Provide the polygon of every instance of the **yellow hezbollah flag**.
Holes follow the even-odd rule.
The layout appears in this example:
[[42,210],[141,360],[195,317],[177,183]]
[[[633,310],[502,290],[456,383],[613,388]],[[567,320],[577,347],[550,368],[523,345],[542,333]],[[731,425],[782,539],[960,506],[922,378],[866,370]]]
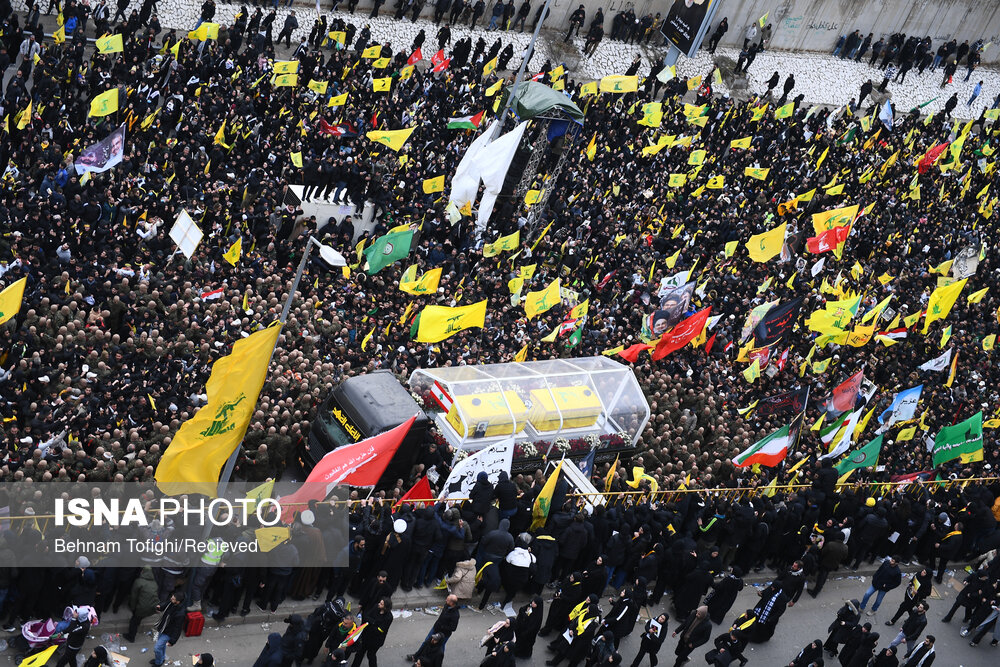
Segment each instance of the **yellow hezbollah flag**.
[[702,76],[700,75],[687,79],[687,90],[694,90],[701,86],[702,80]]
[[272,85],[275,87],[297,87],[298,83],[298,74],[276,74],[272,80]]
[[752,137],[748,136],[737,140],[733,140],[730,144],[732,148],[749,149],[751,145]]
[[89,117],[103,117],[111,114],[117,111],[119,106],[118,88],[114,88],[98,95],[91,102]]
[[156,470],[155,478],[160,490],[169,495],[198,493],[215,498],[219,475],[227,459],[241,443],[256,407],[257,401],[267,375],[270,358],[282,329],[278,323],[235,342],[231,353],[215,362],[206,386],[208,401],[195,415],[183,424],[166,450]]
[[724,185],[724,175],[717,175],[710,178],[706,183],[706,187],[709,189],[721,189]]
[[242,246],[241,236],[229,249],[223,256],[224,260],[234,266],[237,264],[241,256]]
[[380,57],[381,49],[381,45],[377,44],[365,49],[362,53],[362,59],[377,59]]
[[385,92],[390,90],[392,81],[391,77],[385,77],[383,78],[378,78],[373,80],[372,84],[374,92]]
[[529,530],[535,530],[545,525],[550,509],[552,500],[563,462],[560,460],[556,467],[543,486],[541,491],[536,499],[532,508],[532,515],[533,519]]
[[744,175],[762,181],[767,179],[769,172],[769,168],[762,168],[746,167],[744,171]]
[[422,275],[419,279],[416,279],[416,265],[411,265],[401,278],[399,284],[400,290],[410,294],[418,295],[422,294],[433,293],[437,291],[442,271],[441,267],[429,270]]
[[932,293],[928,302],[924,326],[921,333],[926,334],[931,323],[937,320],[946,318],[969,278],[965,278],[948,285],[939,287]]
[[541,200],[542,190],[529,189],[525,194],[524,202],[526,206],[530,206],[537,203]]
[[384,69],[388,67],[390,63],[390,59],[383,57],[376,60],[371,64],[374,69]]
[[[592,81],[582,85],[579,90],[580,97],[585,97],[591,95],[596,95],[598,92],[599,81]],[[498,82],[497,86],[498,84],[502,82]]]
[[681,187],[686,184],[687,177],[686,174],[669,174],[668,187]]
[[303,166],[302,156],[301,152],[290,152],[290,159],[294,166],[301,169]]
[[491,97],[495,95],[501,88],[505,81],[503,80],[499,80],[494,84],[487,89],[484,93],[486,97]]
[[343,94],[331,97],[328,102],[327,106],[332,107],[345,106],[348,96],[347,92]]
[[836,227],[845,226],[851,223],[858,214],[859,204],[850,206],[834,209],[815,214],[812,217],[815,234],[819,235]]
[[750,238],[746,244],[751,260],[758,262],[766,262],[781,252],[786,230],[787,223],[782,223],[781,225],[767,232],[755,235]]
[[494,58],[485,64],[482,71],[482,75],[484,78],[487,77],[495,71],[497,67],[498,62],[498,58],[494,56]]
[[328,86],[328,81],[320,81],[312,79],[307,84],[308,88],[321,95],[326,94]]
[[450,307],[432,305],[426,307],[419,316],[417,333],[415,339],[419,342],[435,343],[446,339],[456,333],[469,328],[480,328],[484,327],[487,304],[486,299],[468,306]]
[[525,309],[528,319],[532,319],[538,315],[545,312],[562,301],[560,290],[560,281],[557,277],[549,286],[542,290],[528,293],[525,303]]
[[969,295],[967,298],[968,303],[973,304],[978,304],[983,298],[988,291],[990,287],[987,287],[980,290]]
[[114,34],[112,35],[107,35],[97,39],[95,43],[99,53],[106,54],[119,53],[124,51],[122,34]]
[[794,102],[790,102],[780,107],[775,110],[775,118],[780,119],[790,117],[793,115],[794,109]]
[[528,344],[525,344],[516,354],[514,358],[514,362],[524,362],[527,357],[528,348]]
[[423,193],[428,194],[438,192],[442,192],[444,188],[445,177],[443,175],[432,178],[425,179],[422,184]]
[[16,315],[20,310],[22,305],[23,295],[26,284],[26,276],[6,287],[0,294],[0,325],[4,324]]
[[623,75],[612,75],[603,77],[600,81],[599,88],[601,92],[620,93],[635,92],[638,87],[638,81],[637,76],[633,75],[629,76]]
[[520,240],[520,231],[518,230],[511,234],[499,238],[496,242],[485,244],[483,248],[483,256],[487,258],[495,256],[506,250],[513,250],[518,247]]
[[366,133],[366,137],[374,142],[382,144],[397,152],[400,150],[415,129],[414,127],[397,130],[387,131],[371,131]]
[[291,61],[278,61],[273,64],[273,73],[277,75],[284,74],[290,74],[297,73],[299,68],[299,61],[295,60]]

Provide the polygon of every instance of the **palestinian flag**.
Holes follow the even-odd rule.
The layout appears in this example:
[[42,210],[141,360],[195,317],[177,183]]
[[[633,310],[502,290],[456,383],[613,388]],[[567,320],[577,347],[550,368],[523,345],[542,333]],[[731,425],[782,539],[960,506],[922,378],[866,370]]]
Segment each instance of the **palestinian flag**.
[[745,467],[758,464],[768,467],[774,467],[784,460],[790,447],[795,440],[791,430],[792,424],[789,424],[767,436],[731,460],[738,467]]
[[450,119],[447,125],[447,129],[478,129],[485,112],[483,111],[471,116],[457,117]]

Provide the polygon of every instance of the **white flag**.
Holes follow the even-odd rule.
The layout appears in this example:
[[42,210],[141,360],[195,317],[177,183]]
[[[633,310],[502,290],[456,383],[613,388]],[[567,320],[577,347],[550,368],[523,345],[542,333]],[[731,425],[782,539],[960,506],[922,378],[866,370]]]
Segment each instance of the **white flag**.
[[439,495],[439,499],[446,500],[452,497],[467,498],[473,487],[480,472],[485,472],[491,483],[496,484],[499,479],[500,472],[510,473],[514,449],[514,438],[508,438],[481,450],[458,462],[452,469]]
[[925,363],[919,367],[920,370],[935,371],[940,371],[946,369],[950,365],[952,353],[952,349],[950,347],[947,351],[935,358]]

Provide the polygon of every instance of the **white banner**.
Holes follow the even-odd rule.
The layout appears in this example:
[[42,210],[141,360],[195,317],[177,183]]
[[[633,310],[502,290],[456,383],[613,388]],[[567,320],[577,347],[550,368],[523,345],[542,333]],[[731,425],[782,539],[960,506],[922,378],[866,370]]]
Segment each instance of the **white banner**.
[[480,472],[486,472],[491,483],[497,484],[500,472],[510,473],[514,450],[514,438],[508,438],[481,450],[462,460],[454,466],[439,495],[439,500],[446,500],[453,497],[460,498],[467,498],[473,487]]

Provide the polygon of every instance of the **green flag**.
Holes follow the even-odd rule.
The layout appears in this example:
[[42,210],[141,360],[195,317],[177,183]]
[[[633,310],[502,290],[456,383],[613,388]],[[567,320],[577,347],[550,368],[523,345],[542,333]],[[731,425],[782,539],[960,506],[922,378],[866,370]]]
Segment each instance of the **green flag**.
[[935,438],[933,452],[933,465],[936,466],[959,457],[962,463],[981,461],[983,457],[983,437],[982,410],[972,417],[958,424],[942,428]]
[[879,436],[859,449],[853,452],[841,460],[835,467],[839,477],[852,470],[860,468],[872,467],[876,465],[883,444],[884,434]]
[[408,229],[404,231],[390,232],[376,240],[373,244],[364,250],[367,263],[366,271],[371,275],[405,257],[409,254],[414,231]]
[[821,439],[824,444],[829,444],[833,439],[849,417],[852,412],[844,412],[836,421],[825,426],[820,429],[820,433]]
[[581,342],[582,336],[583,326],[582,325],[576,329],[567,340],[566,346],[569,350],[575,347]]

